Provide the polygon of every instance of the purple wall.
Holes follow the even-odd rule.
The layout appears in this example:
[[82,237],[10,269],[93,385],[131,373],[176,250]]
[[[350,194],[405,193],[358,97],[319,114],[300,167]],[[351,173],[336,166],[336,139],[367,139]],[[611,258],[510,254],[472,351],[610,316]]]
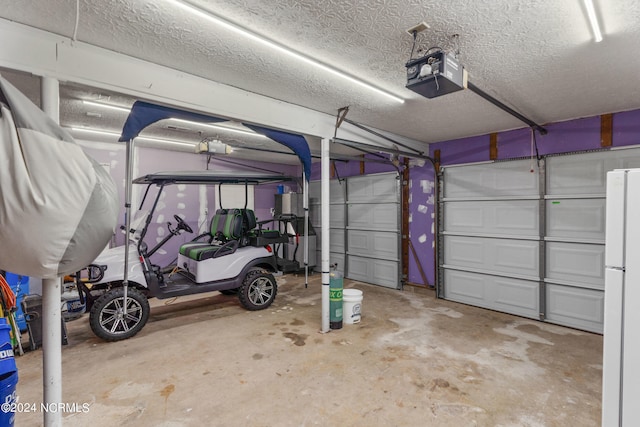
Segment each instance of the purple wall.
[[640,144],[640,110],[635,110],[633,111],[625,112],[614,114],[613,121],[613,146],[622,146]]
[[[409,169],[410,198],[409,203],[409,240],[414,249],[416,255],[409,247],[409,264],[408,283],[424,285],[433,285],[435,281],[434,268],[434,238],[435,198],[434,194],[435,188],[435,175],[431,162],[427,162],[421,167],[413,167]],[[427,284],[418,267],[418,261],[426,277]]]

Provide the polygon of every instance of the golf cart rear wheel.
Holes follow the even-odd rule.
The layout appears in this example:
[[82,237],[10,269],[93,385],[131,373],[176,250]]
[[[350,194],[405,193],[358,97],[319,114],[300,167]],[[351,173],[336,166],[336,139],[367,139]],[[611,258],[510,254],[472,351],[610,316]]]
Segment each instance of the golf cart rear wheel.
[[127,313],[125,318],[124,311],[124,288],[118,287],[108,291],[95,301],[90,312],[90,325],[93,332],[99,337],[107,341],[117,341],[127,339],[137,334],[144,326],[149,318],[150,308],[147,298],[138,290],[134,288],[128,288],[127,295]]
[[244,279],[242,284],[238,291],[239,300],[246,309],[251,311],[264,309],[270,306],[276,297],[277,291],[277,284],[273,275],[265,270],[259,269],[255,269],[249,271]]

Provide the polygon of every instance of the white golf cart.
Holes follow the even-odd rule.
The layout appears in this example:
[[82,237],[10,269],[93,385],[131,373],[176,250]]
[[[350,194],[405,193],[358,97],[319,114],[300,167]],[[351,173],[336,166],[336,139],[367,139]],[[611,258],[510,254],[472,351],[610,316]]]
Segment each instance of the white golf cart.
[[[249,310],[265,309],[272,303],[277,293],[277,285],[273,275],[278,265],[273,245],[288,242],[288,237],[275,230],[267,230],[257,223],[252,210],[244,209],[220,209],[213,217],[209,231],[190,242],[181,246],[177,255],[177,265],[169,271],[151,263],[150,257],[172,237],[192,230],[178,215],[174,216],[177,223],[174,229],[168,222],[169,235],[150,250],[144,239],[164,186],[175,184],[215,184],[222,185],[232,183],[257,184],[295,179],[275,174],[217,175],[211,171],[157,173],[136,179],[136,183],[149,185],[145,198],[152,184],[158,186],[159,191],[142,227],[131,228],[131,200],[133,177],[134,140],[144,128],[163,119],[178,119],[207,123],[224,122],[226,119],[149,103],[137,100],[132,107],[119,140],[126,143],[125,229],[129,237],[129,244],[106,250],[81,274],[76,274],[75,282],[79,293],[80,305],[90,312],[90,325],[96,335],[108,341],[117,341],[131,337],[140,331],[148,319],[150,309],[147,297],[167,298],[213,291],[237,294],[242,305]],[[287,147],[300,159],[303,170],[301,184],[304,193],[305,227],[308,227],[308,182],[311,170],[311,154],[304,136],[246,123],[247,127]],[[305,277],[308,276],[308,242],[305,238]]]
[[241,176],[220,175],[210,171],[155,173],[138,178],[132,183],[148,185],[141,208],[152,185],[158,188],[153,204],[140,226],[129,230],[129,263],[127,306],[125,311],[123,286],[125,245],[105,250],[85,271],[84,278],[76,283],[81,299],[90,315],[90,326],[96,335],[108,341],[127,339],[140,331],[148,319],[150,308],[147,299],[151,297],[162,299],[213,291],[237,295],[242,306],[249,310],[261,310],[270,306],[277,294],[277,285],[273,273],[277,271],[276,252],[272,246],[288,242],[288,237],[275,230],[263,229],[262,224],[258,224],[253,211],[245,208],[218,209],[211,220],[209,230],[187,243],[180,246],[176,264],[163,268],[151,262],[151,257],[173,237],[185,232],[191,233],[192,229],[179,215],[173,215],[177,226],[167,223],[168,235],[151,249],[144,240],[165,187],[176,184],[207,184],[212,185],[237,184],[254,185],[294,180],[286,176],[252,174]]

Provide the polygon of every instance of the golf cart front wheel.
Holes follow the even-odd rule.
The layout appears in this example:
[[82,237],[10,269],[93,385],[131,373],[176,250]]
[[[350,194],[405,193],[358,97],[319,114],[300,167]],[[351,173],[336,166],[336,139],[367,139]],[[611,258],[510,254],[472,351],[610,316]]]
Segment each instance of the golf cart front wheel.
[[99,337],[107,341],[117,341],[127,339],[137,334],[144,326],[149,318],[150,308],[147,298],[138,290],[134,288],[128,288],[127,295],[127,307],[125,316],[124,301],[124,288],[118,287],[108,291],[95,301],[90,312],[90,325],[93,332]]
[[239,300],[246,309],[252,311],[265,309],[271,305],[275,298],[277,293],[277,284],[273,275],[265,270],[259,269],[248,271],[241,287],[238,291]]

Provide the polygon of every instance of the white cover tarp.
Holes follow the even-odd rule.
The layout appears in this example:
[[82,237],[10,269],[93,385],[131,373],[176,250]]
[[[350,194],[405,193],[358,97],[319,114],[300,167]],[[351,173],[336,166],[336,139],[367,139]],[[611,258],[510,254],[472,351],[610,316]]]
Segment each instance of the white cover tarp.
[[53,278],[75,272],[91,263],[111,238],[117,221],[118,203],[116,187],[110,175],[94,160],[87,156],[71,136],[0,75],[0,269],[34,277]]

